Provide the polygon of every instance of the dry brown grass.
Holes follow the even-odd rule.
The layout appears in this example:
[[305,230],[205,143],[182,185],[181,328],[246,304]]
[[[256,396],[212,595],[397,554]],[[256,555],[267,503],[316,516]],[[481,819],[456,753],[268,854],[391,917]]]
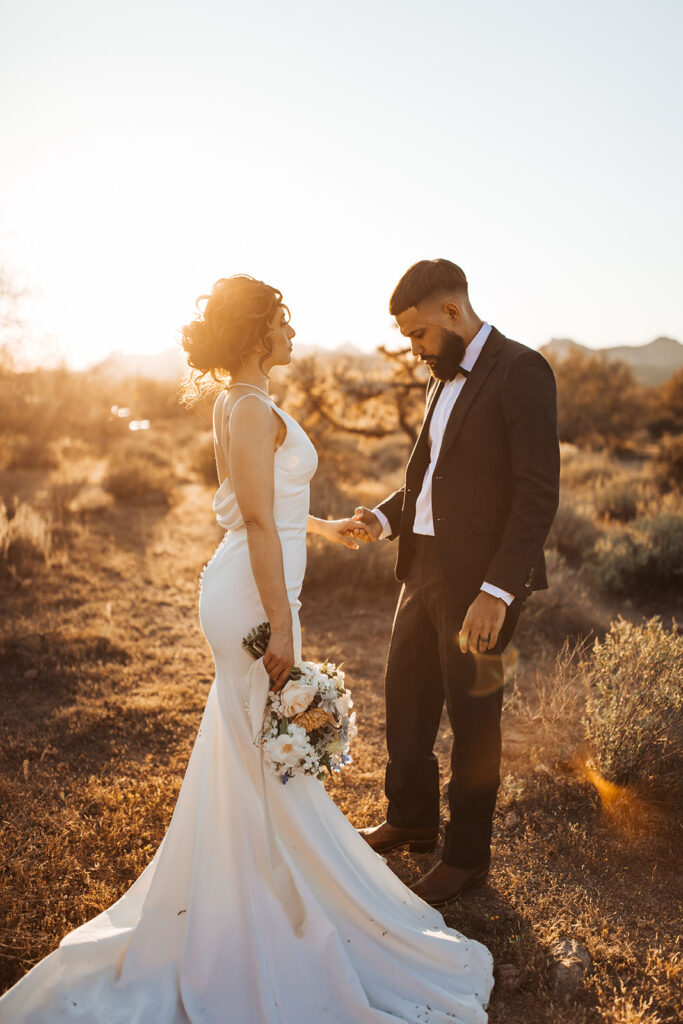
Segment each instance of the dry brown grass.
[[[2,593],[0,697],[4,712],[0,727],[0,858],[4,899],[0,924],[0,987],[8,987],[70,930],[117,900],[148,863],[168,824],[213,676],[211,658],[196,620],[197,576],[220,536],[211,518],[210,489],[198,480],[176,485],[171,504],[114,504],[90,510],[71,506],[84,488],[97,486],[107,466],[94,455],[65,481],[75,488],[60,505],[56,547],[49,565],[32,578],[11,578]],[[487,887],[446,908],[447,923],[490,946],[496,963],[518,966],[520,983],[511,991],[497,985],[490,1008],[490,1024],[666,1024],[675,1020],[680,968],[676,947],[674,834],[667,820],[649,824],[647,833],[629,832],[605,812],[599,790],[587,780],[556,767],[575,746],[581,693],[566,686],[553,664],[558,642],[550,621],[561,611],[549,604],[551,593],[534,596],[537,620],[519,631],[518,694],[505,711],[503,779],[494,831],[494,865]],[[384,718],[382,679],[397,587],[390,574],[394,546],[356,551],[311,549],[311,575],[304,590],[302,616],[306,655],[345,661],[361,726],[351,767],[328,788],[355,826],[374,824],[383,818]],[[559,937],[572,937],[588,946],[595,965],[581,993],[570,1002],[551,987],[549,950]],[[370,504],[390,492],[395,479],[375,480],[364,472],[341,485],[330,476],[318,495],[323,512],[327,487],[335,486],[340,507],[351,499]],[[434,855],[395,854],[388,861],[403,881],[411,882],[432,863]],[[14,473],[6,487],[40,507],[39,494],[55,477],[20,477]],[[449,752],[449,731],[445,718],[437,741],[444,785]],[[574,590],[564,596],[569,606],[582,604],[582,582],[566,575]],[[353,585],[341,594],[336,584],[343,568]],[[331,550],[340,560],[330,573]]]

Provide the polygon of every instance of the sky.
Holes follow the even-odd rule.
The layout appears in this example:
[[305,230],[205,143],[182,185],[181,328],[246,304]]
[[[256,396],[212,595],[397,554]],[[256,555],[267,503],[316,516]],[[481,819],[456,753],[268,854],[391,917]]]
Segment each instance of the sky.
[[282,289],[300,342],[330,347],[351,342],[365,349],[398,342],[387,299],[403,271],[419,258],[447,257],[466,270],[475,311],[507,335],[537,348],[553,337],[568,337],[592,347],[644,343],[662,334],[683,340],[680,243],[683,236],[683,136],[681,132],[683,3],[678,0],[367,0],[117,0],[0,0],[0,266],[35,290],[23,306],[32,334],[43,338],[75,367],[97,362],[109,351],[156,352],[176,344],[178,327],[194,317],[196,298],[221,277],[246,272]]

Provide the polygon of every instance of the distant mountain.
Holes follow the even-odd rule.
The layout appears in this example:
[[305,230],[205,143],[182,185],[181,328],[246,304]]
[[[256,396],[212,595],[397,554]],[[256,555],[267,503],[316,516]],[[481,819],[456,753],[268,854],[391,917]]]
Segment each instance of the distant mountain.
[[[158,354],[138,354],[113,351],[103,360],[94,366],[91,372],[110,379],[144,378],[174,382],[187,374],[188,368],[184,353],[180,348],[170,348]],[[314,356],[324,363],[343,357],[354,359],[362,363],[376,360],[377,356],[374,352],[365,352],[348,342],[335,349],[328,349],[312,345],[299,344],[295,342],[294,357]]]
[[638,383],[644,386],[655,386],[667,380],[679,369],[683,366],[683,344],[673,339],[662,336],[651,342],[640,346],[623,345],[599,349],[592,349],[568,339],[553,339],[546,345],[541,348],[541,352],[551,359],[561,361],[575,352],[590,356],[600,355],[611,361],[622,361],[630,366]]
[[113,351],[103,360],[92,368],[92,372],[104,377],[117,379],[140,378],[161,380],[174,382],[187,374],[187,363],[183,351],[179,348],[170,348],[158,354],[135,354],[118,351]]
[[[638,382],[645,386],[654,386],[670,378],[683,364],[683,345],[674,339],[661,337],[647,344],[639,346],[621,346],[599,349],[593,349],[568,339],[553,339],[540,350],[553,360],[562,360],[574,351],[594,357],[597,353],[612,361],[621,359],[631,367]],[[187,365],[181,348],[170,348],[158,354],[131,354],[115,350],[93,368],[93,372],[107,378],[120,379],[139,377],[173,382],[187,374]],[[315,356],[323,365],[339,358],[350,359],[368,371],[384,361],[375,351],[366,352],[348,342],[334,349],[295,343],[293,357]]]

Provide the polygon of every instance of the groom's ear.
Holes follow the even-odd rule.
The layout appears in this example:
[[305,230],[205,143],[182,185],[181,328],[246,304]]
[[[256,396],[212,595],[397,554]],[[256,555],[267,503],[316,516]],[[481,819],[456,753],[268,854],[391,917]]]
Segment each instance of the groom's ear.
[[450,320],[454,323],[460,319],[462,314],[461,305],[455,300],[450,298],[444,302],[442,308],[442,312],[448,316]]

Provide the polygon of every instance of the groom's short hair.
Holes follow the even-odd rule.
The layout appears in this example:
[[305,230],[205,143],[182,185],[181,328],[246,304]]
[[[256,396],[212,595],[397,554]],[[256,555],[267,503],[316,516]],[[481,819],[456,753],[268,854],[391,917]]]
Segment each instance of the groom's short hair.
[[467,280],[464,272],[460,267],[446,259],[420,260],[410,267],[400,279],[391,297],[389,307],[391,315],[396,316],[409,308],[415,307],[426,300],[440,293],[446,294],[463,290],[467,291]]

